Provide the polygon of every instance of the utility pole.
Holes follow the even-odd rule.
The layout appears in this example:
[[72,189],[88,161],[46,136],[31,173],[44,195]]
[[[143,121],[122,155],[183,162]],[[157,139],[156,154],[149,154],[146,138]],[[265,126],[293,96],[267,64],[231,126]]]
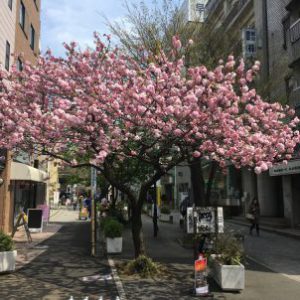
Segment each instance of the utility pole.
[[97,170],[93,167],[91,167],[91,202],[92,200],[91,207],[92,211],[91,212],[91,255],[95,257],[96,256],[96,252],[97,232],[97,219],[96,204],[95,197],[97,186]]
[[155,182],[154,186],[155,190],[154,204],[153,219],[153,220],[154,237],[157,237],[158,231],[158,226],[157,222],[158,217],[157,210],[157,186]]

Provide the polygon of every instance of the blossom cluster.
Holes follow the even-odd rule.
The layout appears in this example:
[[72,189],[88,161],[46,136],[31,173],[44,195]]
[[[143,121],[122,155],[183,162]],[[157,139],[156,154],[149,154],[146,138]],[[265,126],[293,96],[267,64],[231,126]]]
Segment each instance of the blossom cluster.
[[[223,168],[229,161],[237,167],[253,167],[257,173],[265,171],[276,161],[291,159],[296,144],[300,141],[299,131],[295,130],[299,121],[290,107],[264,101],[251,86],[261,64],[257,61],[250,69],[246,69],[243,60],[236,62],[233,56],[229,56],[226,62],[220,61],[216,69],[208,70],[204,65],[187,68],[183,58],[171,60],[162,52],[154,62],[142,64],[136,62],[117,48],[110,48],[96,35],[94,49],[78,50],[75,43],[66,46],[67,58],[55,58],[49,50],[44,57],[41,56],[35,66],[25,63],[22,73],[15,68],[9,74],[4,70],[0,70],[0,146],[10,148],[19,147],[23,148],[38,147],[45,149],[50,153],[60,153],[71,148],[78,157],[87,152],[92,153],[92,163],[101,164],[112,152],[121,158],[127,156],[149,161],[155,156],[169,154],[171,149],[183,150],[191,155],[216,160]],[[173,37],[174,51],[179,51],[182,46],[179,39]]]

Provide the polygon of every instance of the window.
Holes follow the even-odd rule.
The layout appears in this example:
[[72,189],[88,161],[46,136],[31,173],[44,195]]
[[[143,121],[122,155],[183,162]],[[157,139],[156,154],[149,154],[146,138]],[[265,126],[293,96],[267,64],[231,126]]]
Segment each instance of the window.
[[288,15],[285,19],[284,18],[282,22],[283,28],[283,47],[286,51],[287,47],[288,33],[290,26],[290,18]]
[[5,66],[6,70],[9,70],[10,64],[10,44],[7,40],[6,43],[6,47],[5,62]]
[[23,69],[23,63],[21,59],[19,58],[18,57],[16,65],[18,70],[18,71],[22,71]]
[[35,42],[35,30],[33,26],[34,25],[31,25],[30,34],[30,46],[32,50],[34,50]]
[[12,8],[13,0],[8,0],[8,6],[12,11]]
[[256,57],[256,32],[255,28],[245,28],[247,29],[243,29],[242,34],[243,56],[245,58]]
[[25,7],[22,1],[21,2],[20,7],[20,11],[19,22],[22,29],[25,30],[25,14],[26,12]]
[[37,11],[38,9],[38,5],[37,0],[34,0],[34,4],[35,4]]

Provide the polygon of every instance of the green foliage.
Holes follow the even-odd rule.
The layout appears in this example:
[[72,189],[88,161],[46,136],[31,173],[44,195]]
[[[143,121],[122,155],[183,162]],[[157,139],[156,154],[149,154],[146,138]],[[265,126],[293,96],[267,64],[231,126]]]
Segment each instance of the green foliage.
[[130,275],[138,274],[139,276],[144,277],[142,278],[152,277],[160,273],[161,269],[159,265],[152,261],[152,259],[146,256],[142,255],[139,256],[139,257],[134,260],[129,262],[125,267],[125,271],[124,269],[125,274]]
[[12,238],[8,235],[4,233],[1,230],[0,233],[0,252],[11,251],[13,250],[13,242]]
[[218,234],[213,241],[213,248],[211,251],[211,253],[217,254],[217,260],[221,263],[227,265],[239,265],[242,261],[244,257],[244,251],[243,247],[242,242],[238,240],[238,238],[231,233],[225,233],[223,234]]
[[169,208],[169,207],[164,206],[160,208],[162,209],[160,210],[161,214],[170,214],[171,212]]
[[100,227],[103,231],[105,226],[105,225],[112,220],[116,220],[117,219],[111,216],[105,216],[107,217],[102,217],[100,221]]
[[120,237],[122,236],[123,226],[121,223],[114,219],[109,219],[109,220],[105,222],[104,227],[104,234],[106,237],[113,238]]

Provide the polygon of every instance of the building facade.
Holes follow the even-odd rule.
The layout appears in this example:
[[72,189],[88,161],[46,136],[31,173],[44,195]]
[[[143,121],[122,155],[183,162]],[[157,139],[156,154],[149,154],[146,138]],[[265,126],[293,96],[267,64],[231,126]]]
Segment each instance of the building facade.
[[[299,116],[300,110],[300,13],[300,3],[296,0],[209,0],[206,6],[206,22],[212,23],[212,29],[222,25],[225,31],[229,31],[233,39],[233,51],[236,56],[245,58],[249,63],[256,59],[261,60],[262,66],[259,80],[257,82],[257,89],[267,101],[279,101],[283,104],[288,104],[294,108]],[[275,166],[268,172],[258,175],[254,174],[252,170],[244,169],[240,171],[232,170],[227,177],[227,196],[231,188],[239,190],[244,212],[246,212],[252,198],[258,197],[262,216],[283,219],[290,225],[294,227],[300,224],[300,185],[300,162],[295,152],[294,158],[287,166],[279,165]],[[242,180],[234,180],[238,176]]]
[[[40,40],[40,0],[0,0],[0,63],[2,68],[10,71],[12,66],[15,64],[19,70],[22,70],[24,60],[34,64],[40,52],[39,46]],[[0,179],[1,177],[0,196],[0,229],[9,232],[12,230],[14,219],[21,209],[26,209],[42,203],[46,193],[46,186],[47,174],[31,166],[32,162],[31,155],[25,153],[17,157],[12,158],[11,152],[1,148]]]

